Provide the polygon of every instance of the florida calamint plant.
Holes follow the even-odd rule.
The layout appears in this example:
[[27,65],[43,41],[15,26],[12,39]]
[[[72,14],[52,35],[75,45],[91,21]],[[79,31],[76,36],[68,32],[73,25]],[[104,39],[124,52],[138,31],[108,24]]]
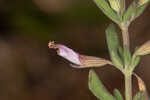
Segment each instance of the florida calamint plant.
[[[150,54],[150,41],[147,42],[141,46],[135,49],[134,53],[132,54],[131,55],[130,49],[130,45],[128,28],[132,21],[134,21],[137,17],[141,15],[144,10],[147,6],[150,1],[150,0],[135,0],[130,4],[128,8],[126,8],[125,0],[94,0],[95,4],[99,7],[102,12],[116,24],[118,25],[121,30],[123,42],[122,46],[120,44],[117,33],[116,29],[116,25],[112,24],[110,24],[106,30],[106,36],[108,48],[111,60],[111,61],[107,60],[103,58],[96,57],[83,55],[78,53],[71,49],[61,44],[56,44],[53,42],[49,42],[48,46],[50,47],[48,48],[52,48],[57,50],[57,54],[68,60],[72,63],[71,66],[75,68],[85,68],[100,67],[108,64],[113,66],[122,72],[124,76],[125,82],[125,98],[120,94],[119,90],[115,89],[113,94],[110,94],[100,80],[92,68],[89,72],[89,80],[88,84],[91,91],[98,99],[103,100],[150,100],[148,96],[144,82],[142,80],[134,71],[135,68],[139,62],[141,57],[145,55]],[[137,78],[138,82],[139,90],[133,98],[132,91],[132,77],[133,75]]]

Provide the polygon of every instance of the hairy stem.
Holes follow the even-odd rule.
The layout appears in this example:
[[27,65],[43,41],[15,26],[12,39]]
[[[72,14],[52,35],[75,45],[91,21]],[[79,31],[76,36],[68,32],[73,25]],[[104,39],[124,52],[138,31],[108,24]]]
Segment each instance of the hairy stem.
[[128,27],[123,27],[122,30],[123,43],[123,47],[126,48],[130,49],[130,43],[129,38]]
[[132,75],[125,75],[125,100],[132,100]]
[[[132,100],[132,74],[130,72],[130,66],[125,66],[125,70],[124,68],[125,72],[124,74],[125,80],[125,100]],[[123,43],[124,51],[126,49],[130,50],[130,45],[129,36],[128,29],[128,25],[124,25],[121,27],[122,31]]]

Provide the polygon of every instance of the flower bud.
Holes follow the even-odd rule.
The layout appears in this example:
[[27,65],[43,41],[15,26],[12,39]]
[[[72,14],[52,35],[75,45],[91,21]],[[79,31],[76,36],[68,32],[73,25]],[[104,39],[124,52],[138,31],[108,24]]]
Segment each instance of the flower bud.
[[96,67],[103,66],[107,64],[111,64],[111,62],[102,58],[95,57],[89,56],[81,55],[69,48],[65,46],[60,44],[56,44],[53,42],[49,42],[48,47],[49,45],[49,49],[50,48],[58,49],[57,52],[58,55],[66,59],[72,63],[74,63],[70,65],[75,68],[81,68],[92,67]]
[[146,88],[143,80],[135,73],[132,74],[137,78],[139,89],[139,90],[143,92],[146,91]]
[[118,13],[120,12],[121,5],[120,4],[120,0],[109,0],[110,5],[112,9]]

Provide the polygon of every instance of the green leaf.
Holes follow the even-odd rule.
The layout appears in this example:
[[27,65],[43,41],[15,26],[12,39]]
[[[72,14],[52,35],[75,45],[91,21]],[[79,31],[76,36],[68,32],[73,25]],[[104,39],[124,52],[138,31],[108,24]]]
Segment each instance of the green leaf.
[[132,68],[132,70],[134,70],[136,66],[137,66],[140,61],[140,56],[134,55],[133,56],[131,62],[131,64],[130,64]]
[[113,10],[119,14],[121,9],[121,7],[120,0],[108,0],[110,5]]
[[114,98],[107,90],[99,79],[95,72],[93,71],[95,70],[90,70],[89,75],[89,83],[88,81],[89,88],[91,91],[98,99],[103,100],[116,100]]
[[102,10],[102,12],[112,20],[117,23],[119,23],[121,21],[119,17],[113,10],[109,5],[107,1],[103,0],[94,0],[94,1],[98,7]]
[[106,30],[106,35],[107,43],[109,51],[111,58],[112,61],[115,66],[116,64],[116,66],[121,68],[123,66],[122,61],[118,54],[118,52],[120,45],[116,30],[115,26],[112,24],[110,24]]
[[125,66],[128,66],[130,62],[131,58],[131,54],[129,50],[130,49],[125,48],[124,51],[124,62]]
[[119,56],[122,61],[124,61],[124,53],[122,47],[119,47],[119,51],[118,49],[119,53]]
[[135,15],[135,19],[136,18],[142,14],[147,6],[149,2],[148,2],[143,5],[137,8]]
[[133,2],[129,7],[125,13],[123,17],[123,20],[124,22],[131,21],[132,18],[134,17],[136,9],[136,4],[134,0]]
[[138,47],[135,48],[135,53],[133,55],[131,60],[130,65],[133,71],[138,64],[139,64],[140,60],[141,57],[138,55],[136,55],[136,51],[140,48]]
[[143,92],[138,92],[134,97],[134,99],[132,100],[149,100],[147,99],[146,98],[145,93]]
[[136,50],[135,55],[140,55],[141,56],[150,54],[150,40],[148,41],[141,46]]
[[130,5],[125,14],[123,18],[124,23],[125,22],[130,21],[130,22],[137,18],[139,16],[144,12],[144,10],[147,6],[150,1],[150,0],[147,0],[147,2],[141,5],[138,4],[140,3],[136,0],[134,0],[132,4]]
[[115,89],[114,91],[114,95],[116,99],[117,100],[123,100],[123,98],[120,92],[118,91],[120,90]]
[[118,37],[116,30],[116,28],[114,24],[110,24],[106,30],[106,35],[108,47],[110,51],[114,50],[113,51],[119,50],[117,49],[121,46],[120,45]]
[[125,0],[120,0],[121,10],[121,17],[124,13],[125,9]]
[[115,52],[111,52],[111,58],[112,62],[115,66],[116,67],[120,69],[121,68],[123,68],[123,64],[121,59],[117,54],[116,56]]

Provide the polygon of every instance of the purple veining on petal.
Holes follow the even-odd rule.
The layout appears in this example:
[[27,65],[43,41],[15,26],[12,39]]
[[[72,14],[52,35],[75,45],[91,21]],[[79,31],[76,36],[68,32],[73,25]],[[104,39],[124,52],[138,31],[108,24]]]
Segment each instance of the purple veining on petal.
[[78,53],[77,53],[71,49],[63,45],[59,44],[60,45],[57,45],[59,49],[58,51],[58,55],[62,56],[63,57],[73,63],[79,65],[82,63],[80,62]]
[[58,55],[63,57],[69,61],[77,65],[81,65],[80,59],[79,58],[79,54],[77,53],[71,49],[65,46],[60,44],[55,44],[53,41],[48,43],[49,48],[59,49],[57,51],[57,53]]

